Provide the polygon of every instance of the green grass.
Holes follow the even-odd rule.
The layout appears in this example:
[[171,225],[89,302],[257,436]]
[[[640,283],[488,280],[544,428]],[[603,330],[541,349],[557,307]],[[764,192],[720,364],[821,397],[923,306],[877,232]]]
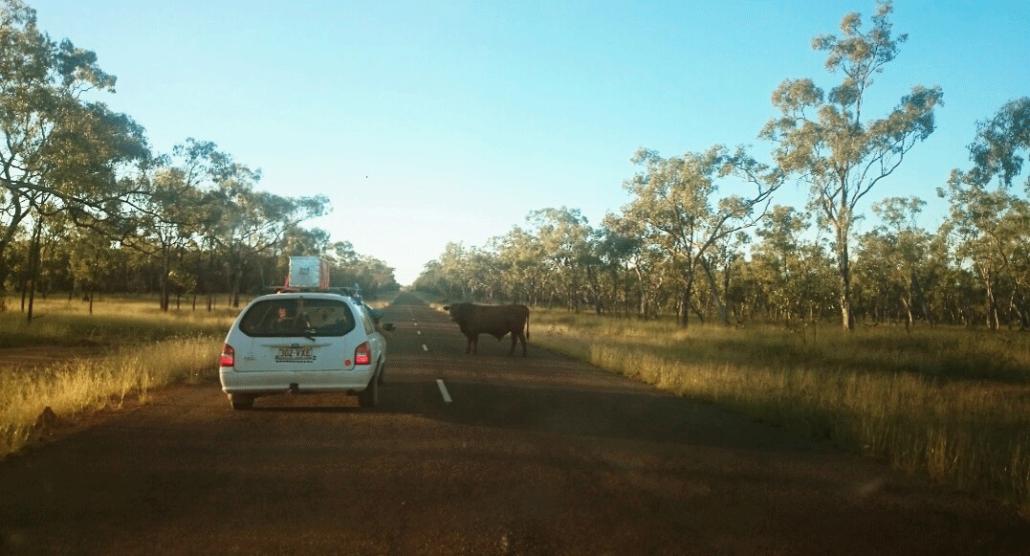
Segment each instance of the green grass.
[[686,331],[668,322],[645,322],[535,309],[532,318],[533,341],[599,366],[692,398],[713,402],[889,462],[897,468],[923,474],[949,485],[1014,503],[1025,513],[1030,512],[1030,335],[1014,332],[973,331],[954,328],[919,329],[907,334],[903,328],[862,328],[850,334],[828,327],[802,335],[771,326],[736,328],[693,326]]

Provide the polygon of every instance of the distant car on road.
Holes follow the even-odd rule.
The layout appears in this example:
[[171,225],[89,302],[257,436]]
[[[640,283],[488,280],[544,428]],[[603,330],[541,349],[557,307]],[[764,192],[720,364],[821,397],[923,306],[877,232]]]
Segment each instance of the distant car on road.
[[[379,390],[387,358],[387,343],[378,325],[379,316],[358,299],[339,293],[324,291],[294,291],[261,296],[249,303],[236,319],[227,335],[219,363],[220,381],[233,409],[251,409],[257,396],[287,392],[300,393],[343,392],[357,395],[361,407],[374,407],[379,402]],[[384,324],[383,330],[393,330],[392,324]]]

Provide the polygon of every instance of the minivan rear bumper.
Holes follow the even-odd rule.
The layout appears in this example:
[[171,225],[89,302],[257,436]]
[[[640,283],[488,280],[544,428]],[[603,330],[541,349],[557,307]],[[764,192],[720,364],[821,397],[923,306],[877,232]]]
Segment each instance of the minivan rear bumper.
[[235,393],[277,393],[289,391],[302,392],[318,392],[363,391],[368,385],[373,375],[373,365],[357,366],[350,370],[312,371],[237,371],[232,367],[220,367],[219,372],[223,392],[230,394]]

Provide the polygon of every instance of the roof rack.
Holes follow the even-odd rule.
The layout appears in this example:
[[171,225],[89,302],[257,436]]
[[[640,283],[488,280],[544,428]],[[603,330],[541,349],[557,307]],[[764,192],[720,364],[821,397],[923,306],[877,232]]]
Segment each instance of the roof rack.
[[360,301],[361,299],[360,291],[356,288],[342,287],[330,287],[326,288],[308,287],[280,286],[265,287],[266,291],[272,291],[277,294],[282,293],[332,293],[346,296],[354,298]]

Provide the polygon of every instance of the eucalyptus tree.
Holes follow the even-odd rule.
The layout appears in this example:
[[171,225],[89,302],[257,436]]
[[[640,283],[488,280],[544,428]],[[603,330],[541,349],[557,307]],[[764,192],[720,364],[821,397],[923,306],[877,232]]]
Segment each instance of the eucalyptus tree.
[[[956,253],[961,261],[968,261],[975,270],[983,289],[985,320],[989,329],[1000,328],[1000,312],[1005,308],[1024,328],[1030,326],[1030,309],[1027,305],[1027,296],[1030,289],[1030,263],[1027,245],[1030,241],[1030,202],[1012,191],[1012,184],[1021,176],[1023,157],[1030,146],[1030,99],[1025,97],[1006,103],[991,120],[979,122],[976,138],[968,147],[973,167],[967,171],[953,170],[945,188],[938,189],[938,193],[948,199],[950,208],[950,229],[957,237]],[[1030,177],[1026,187],[1030,194]]]
[[588,282],[587,272],[594,272],[588,268],[596,263],[591,257],[590,241],[593,231],[579,209],[559,208],[547,208],[533,211],[526,217],[539,241],[550,274],[560,285],[562,297],[567,308],[578,311],[581,300],[581,288]]
[[243,275],[252,263],[253,257],[264,253],[281,241],[286,230],[308,219],[324,214],[328,200],[323,196],[288,198],[261,191],[255,191],[251,184],[235,181],[223,185],[218,196],[222,213],[217,225],[216,241],[227,253],[231,279],[230,287],[233,307],[239,307],[239,297]]
[[500,263],[496,255],[487,248],[473,247],[468,249],[466,263],[466,279],[473,298],[495,301],[501,294],[504,288]]
[[667,258],[660,248],[645,238],[646,224],[638,219],[621,214],[607,214],[603,224],[615,242],[614,247],[627,266],[627,274],[632,273],[632,284],[636,291],[638,316],[645,319],[656,316],[658,311],[658,299],[665,282]]
[[446,291],[441,263],[436,258],[425,263],[422,271],[413,283],[413,287],[419,291],[442,293]]
[[893,8],[891,2],[881,2],[871,20],[871,27],[864,31],[859,13],[849,13],[841,20],[841,35],[824,35],[812,39],[813,49],[827,53],[826,69],[842,80],[826,93],[810,79],[787,79],[772,93],[772,103],[782,114],[766,123],[760,135],[776,143],[775,158],[780,168],[810,186],[810,203],[833,234],[839,284],[838,296],[843,328],[850,331],[853,326],[849,245],[859,203],[873,188],[897,169],[909,151],[934,131],[934,110],[943,98],[940,87],[914,86],[887,115],[872,119],[863,111],[874,79],[897,56],[899,47],[907,38],[906,34],[894,35],[889,17]]
[[164,311],[169,311],[170,287],[170,274],[176,272],[180,277],[185,270],[172,268],[173,262],[188,246],[199,247],[200,238],[210,218],[208,199],[188,170],[175,166],[159,168],[153,177],[145,200],[141,201],[137,216],[138,236],[124,239],[123,244],[141,251],[159,260],[160,308]]
[[[678,318],[683,327],[688,325],[697,271],[716,244],[738,232],[755,225],[763,216],[773,193],[782,182],[778,173],[757,162],[740,149],[731,154],[725,147],[715,146],[704,152],[689,152],[680,157],[663,158],[656,151],[641,149],[633,158],[633,162],[644,168],[623,185],[633,195],[630,203],[623,209],[625,216],[640,223],[645,240],[659,249],[668,259],[679,281]],[[743,182],[749,190],[746,195],[731,195],[716,199],[718,188],[717,181],[731,175]],[[703,312],[695,308],[699,317]]]
[[470,285],[474,284],[468,266],[468,257],[466,248],[462,243],[450,242],[445,245],[444,251],[437,260],[439,273],[438,282],[442,293],[449,298],[469,299],[475,294]]
[[290,256],[320,256],[330,261],[331,283],[335,285],[347,285],[347,282],[332,279],[338,272],[337,262],[329,257],[334,245],[328,231],[320,228],[305,228],[299,225],[295,225],[285,230],[282,240],[271,248],[269,256],[263,257],[258,266],[260,283],[265,286],[282,283],[288,273]]
[[547,271],[544,265],[544,248],[538,237],[521,227],[515,226],[508,233],[493,240],[493,247],[498,259],[498,263],[503,270],[503,281],[508,295],[513,302],[535,305],[539,303],[541,292]]
[[809,220],[806,214],[787,206],[775,205],[755,233],[761,241],[754,248],[752,261],[766,291],[766,300],[774,311],[788,323],[801,314],[802,294],[800,290],[802,269],[800,260],[802,241],[801,234],[809,228]]
[[[1026,270],[1026,245],[1030,243],[1030,206],[1026,201],[1003,189],[992,189],[975,186],[963,186],[957,175],[953,175],[947,195],[949,200],[951,229],[957,238],[956,255],[960,262],[968,262],[974,268],[983,291],[985,322],[989,329],[1000,328],[1000,312],[1006,308],[1016,313],[1022,325],[1026,326],[1025,293],[1029,285]],[[1007,307],[1002,306],[1007,288],[1009,301]]]
[[965,180],[983,186],[995,179],[1000,186],[1009,189],[1022,175],[1025,194],[1030,195],[1030,173],[1023,173],[1022,168],[1025,158],[1030,152],[1030,97],[1023,97],[1007,102],[990,120],[979,122],[976,140],[969,147],[970,157],[974,165]]
[[348,241],[337,241],[328,246],[327,255],[332,262],[339,266],[343,266],[348,264],[357,259],[358,255],[352,243]]
[[[1023,163],[1030,150],[1030,97],[1021,97],[1004,104],[990,120],[979,122],[976,140],[968,146],[973,166],[966,174],[953,174],[951,184],[953,194],[983,198],[985,193],[974,191],[986,189],[992,181],[996,183],[995,197],[1007,196],[1009,207],[1005,212],[998,214],[997,227],[991,234],[997,251],[1004,265],[1011,288],[1007,305],[1009,312],[1014,314],[1023,328],[1030,327],[1030,253],[1030,218],[1027,198],[1030,194],[1030,172],[1024,172]],[[1023,180],[1024,197],[1017,194],[1006,195],[1003,191],[1010,191],[1021,176]],[[972,191],[964,193],[958,190],[964,186]]]
[[296,224],[285,231],[283,240],[281,244],[280,254],[283,259],[279,261],[284,268],[286,264],[288,256],[292,255],[305,256],[322,256],[329,252],[332,245],[329,232],[320,228],[304,228]]
[[70,269],[78,286],[89,303],[89,314],[93,314],[94,295],[99,290],[103,292],[116,277],[115,273],[117,266],[114,260],[120,255],[107,237],[84,229],[76,229],[70,234],[69,243],[72,247],[69,263]]
[[[127,116],[110,111],[103,103],[84,100],[85,93],[114,92],[115,78],[101,70],[94,53],[77,47],[69,40],[55,41],[36,27],[36,12],[18,0],[1,0],[0,5],[0,188],[0,258],[21,225],[31,214],[42,220],[57,212],[65,212],[77,225],[97,227],[119,214],[123,204],[139,192],[140,182],[130,175],[150,159],[142,128]],[[7,269],[0,266],[0,283]]]
[[929,323],[931,319],[923,293],[929,284],[929,255],[932,236],[916,224],[916,219],[922,211],[927,202],[915,197],[891,197],[872,204],[872,211],[880,217],[881,222],[877,228],[862,237],[862,246],[859,263],[866,268],[866,272],[876,274],[877,278],[873,282],[885,289],[886,296],[896,301],[903,316],[906,329],[911,329],[915,322],[915,312],[921,308],[924,317]]
[[[28,250],[28,265],[21,290],[22,308],[26,307],[26,294],[28,298],[26,317],[27,322],[31,323],[34,315],[34,302],[35,294],[39,286],[39,277],[44,258],[44,250],[59,233],[53,233],[64,225],[62,212],[56,210],[48,203],[44,202],[36,207],[33,216],[33,225]],[[49,211],[58,216],[47,220],[43,215]],[[45,201],[50,196],[42,196]]]
[[324,214],[328,209],[328,200],[325,196],[299,197],[284,197],[255,189],[262,173],[235,161],[212,142],[190,139],[176,151],[186,162],[182,175],[185,182],[204,184],[199,187],[204,194],[204,242],[221,251],[224,263],[227,267],[231,305],[239,307],[239,296],[245,272],[257,263],[257,258],[268,253],[283,240],[287,232],[296,228],[301,222]]
[[708,289],[708,299],[715,308],[720,321],[725,325],[729,325],[731,304],[730,296],[732,279],[737,264],[743,257],[743,248],[750,242],[751,238],[746,232],[738,231],[732,234],[724,235],[713,243],[708,254],[700,258],[700,263],[705,276]]
[[[359,254],[349,241],[338,241],[328,245],[321,253],[327,257],[331,265],[332,283],[336,285],[345,286],[357,285],[363,292],[370,296],[374,296],[382,291],[395,289],[399,286],[396,281],[393,268],[389,267],[384,261],[370,256]],[[325,232],[317,228],[308,232],[310,236],[318,237]],[[424,283],[421,289],[437,289]],[[306,254],[318,254],[317,249],[310,249]],[[303,254],[290,250],[289,254]]]
[[394,272],[394,268],[389,266],[385,261],[372,256],[364,256],[361,268],[362,273],[361,278],[362,291],[365,291],[374,296],[385,291],[395,290],[400,287],[396,280]]
[[893,320],[898,316],[898,300],[903,298],[901,286],[896,279],[895,257],[896,253],[890,239],[883,234],[880,228],[858,236],[856,255],[852,268],[852,294],[853,310],[857,317],[871,314],[874,325]]
[[627,312],[629,308],[630,291],[633,287],[631,270],[639,258],[643,242],[637,233],[638,229],[630,222],[613,213],[607,213],[604,218],[599,229],[596,244],[597,255],[608,277],[610,306],[620,306],[623,312]]

